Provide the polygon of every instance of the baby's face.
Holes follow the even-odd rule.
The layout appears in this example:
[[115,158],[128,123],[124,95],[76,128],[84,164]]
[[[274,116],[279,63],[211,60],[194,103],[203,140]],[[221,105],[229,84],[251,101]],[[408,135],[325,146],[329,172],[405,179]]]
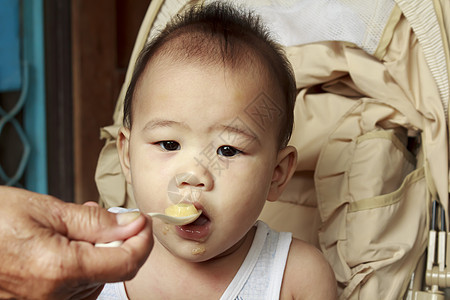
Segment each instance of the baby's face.
[[156,218],[153,222],[154,234],[160,242],[174,254],[192,261],[204,261],[220,254],[238,242],[255,222],[269,194],[278,152],[277,133],[280,110],[275,102],[273,93],[268,90],[266,80],[251,70],[244,72],[231,71],[220,66],[203,66],[192,63],[174,63],[163,59],[157,63],[152,63],[143,74],[134,95],[132,116],[133,124],[129,139],[130,179],[138,206],[144,212],[164,212],[165,208],[184,197],[204,213],[194,224],[183,226],[166,225]]

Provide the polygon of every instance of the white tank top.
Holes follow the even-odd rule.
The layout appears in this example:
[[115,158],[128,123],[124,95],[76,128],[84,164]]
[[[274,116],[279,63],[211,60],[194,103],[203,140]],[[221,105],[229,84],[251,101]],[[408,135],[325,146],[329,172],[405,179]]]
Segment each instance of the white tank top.
[[[270,229],[263,221],[256,221],[257,230],[252,245],[243,263],[230,284],[220,299],[227,300],[233,299],[238,300],[247,300],[253,299],[257,300],[266,299],[279,299],[283,276],[289,250],[292,239],[292,234],[285,232],[279,233]],[[106,284],[106,285],[97,299],[104,300],[128,300],[123,282]]]

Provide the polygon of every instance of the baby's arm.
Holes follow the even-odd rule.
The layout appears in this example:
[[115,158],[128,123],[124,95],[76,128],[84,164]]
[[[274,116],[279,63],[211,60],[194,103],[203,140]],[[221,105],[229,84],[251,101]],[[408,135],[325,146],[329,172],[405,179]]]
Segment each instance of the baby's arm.
[[320,251],[312,245],[297,239],[293,239],[290,249],[285,270],[281,291],[280,299],[327,299],[337,299],[337,286],[335,277],[332,269]]

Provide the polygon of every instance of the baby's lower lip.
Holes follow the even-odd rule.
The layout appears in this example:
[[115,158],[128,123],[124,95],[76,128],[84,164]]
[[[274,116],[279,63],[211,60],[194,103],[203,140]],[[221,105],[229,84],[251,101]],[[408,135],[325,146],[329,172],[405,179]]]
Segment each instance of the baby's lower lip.
[[210,224],[211,224],[210,220],[206,216],[202,215],[194,222],[186,225],[180,226],[175,226],[177,234],[182,238],[185,239],[197,241],[201,241],[205,239],[208,235],[210,230]]

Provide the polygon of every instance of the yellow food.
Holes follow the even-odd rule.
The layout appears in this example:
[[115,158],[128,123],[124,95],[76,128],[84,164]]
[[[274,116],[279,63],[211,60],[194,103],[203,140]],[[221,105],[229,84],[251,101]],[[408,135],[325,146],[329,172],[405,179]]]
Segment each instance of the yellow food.
[[191,252],[194,255],[199,255],[203,254],[206,250],[203,246],[198,246],[200,247],[193,248]]
[[198,213],[198,211],[193,204],[187,203],[178,203],[180,204],[172,205],[165,209],[165,214],[170,216],[179,217],[183,217],[193,215]]

